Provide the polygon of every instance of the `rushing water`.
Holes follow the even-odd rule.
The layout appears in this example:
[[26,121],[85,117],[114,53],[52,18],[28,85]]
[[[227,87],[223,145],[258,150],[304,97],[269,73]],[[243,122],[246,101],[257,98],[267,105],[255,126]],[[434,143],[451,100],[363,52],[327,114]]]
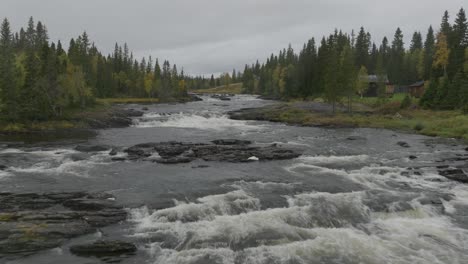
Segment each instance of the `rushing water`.
[[[464,146],[453,140],[439,140],[385,130],[367,129],[330,129],[288,126],[277,123],[229,120],[226,111],[265,105],[271,103],[249,96],[237,96],[231,101],[221,101],[204,96],[204,101],[178,105],[154,105],[129,128],[102,130],[93,138],[48,143],[20,144],[0,148],[0,162],[9,168],[0,172],[0,191],[23,192],[40,192],[81,190],[112,193],[129,210],[129,220],[120,225],[103,228],[100,232],[72,240],[63,247],[8,261],[7,263],[100,263],[98,259],[85,259],[71,255],[67,249],[70,245],[102,237],[127,239],[137,244],[139,250],[136,256],[124,259],[120,263],[179,263],[183,264],[274,263],[468,263],[468,186],[448,180],[438,175],[434,164],[438,160],[459,154],[465,155]],[[240,164],[196,161],[189,164],[165,165],[148,162],[112,162],[107,152],[86,154],[73,150],[77,143],[104,144],[125,147],[140,143],[165,141],[204,142],[225,138],[247,139],[259,144],[275,143],[304,151],[302,156],[294,160]],[[397,145],[399,141],[408,142],[412,148],[403,148]],[[359,136],[354,140],[347,140],[351,136]],[[417,156],[415,160],[408,159],[410,155]]]

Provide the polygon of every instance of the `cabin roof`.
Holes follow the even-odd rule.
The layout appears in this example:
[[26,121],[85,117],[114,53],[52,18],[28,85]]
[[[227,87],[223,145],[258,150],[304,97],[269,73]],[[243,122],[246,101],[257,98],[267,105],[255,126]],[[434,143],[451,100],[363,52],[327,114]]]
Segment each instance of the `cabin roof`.
[[[377,83],[379,81],[379,77],[376,75],[368,75],[366,76],[361,76],[360,78],[365,80],[369,83]],[[389,83],[388,77],[386,76],[384,76],[385,83]]]
[[417,82],[412,84],[408,87],[419,87],[424,86],[425,82],[423,81],[419,81]]

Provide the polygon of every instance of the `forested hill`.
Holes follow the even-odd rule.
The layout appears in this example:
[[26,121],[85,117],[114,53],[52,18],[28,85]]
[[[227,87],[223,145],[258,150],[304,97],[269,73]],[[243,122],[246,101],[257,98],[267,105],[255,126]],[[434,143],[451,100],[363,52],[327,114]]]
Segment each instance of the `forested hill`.
[[443,16],[439,31],[434,32],[433,28],[429,26],[424,39],[422,32],[414,32],[409,48],[405,48],[402,29],[398,28],[395,33],[392,40],[385,37],[378,46],[372,39],[371,34],[363,28],[356,34],[346,34],[338,30],[327,37],[323,37],[319,43],[313,38],[307,42],[298,54],[290,47],[281,51],[276,55],[272,54],[262,65],[258,61],[254,64],[245,66],[242,79],[245,92],[285,98],[323,97],[330,102],[335,102],[344,97],[363,92],[367,85],[362,77],[370,74],[378,76],[378,92],[381,97],[385,97],[385,84],[387,80],[397,87],[401,85],[409,85],[418,81],[429,81],[427,91],[420,102],[422,106],[433,109],[458,109],[463,108],[468,112],[468,25],[465,11],[462,7],[458,13],[452,26],[447,10]]
[[153,61],[151,57],[137,61],[133,56],[126,44],[122,46],[117,44],[113,53],[109,55],[102,54],[85,33],[69,42],[68,50],[64,50],[60,41],[56,43],[49,42],[48,33],[45,25],[40,22],[35,23],[32,17],[28,23],[26,29],[21,28],[19,32],[13,32],[7,19],[3,20],[1,27],[0,48],[0,121],[9,122],[31,120],[48,120],[52,118],[59,118],[65,110],[76,108],[80,109],[94,104],[95,98],[112,97],[147,97],[167,100],[186,96],[187,90],[193,88],[205,88],[209,80],[202,77],[195,77],[185,76],[183,70],[178,72],[177,65],[172,65],[167,61],[163,61],[161,65],[157,59]]

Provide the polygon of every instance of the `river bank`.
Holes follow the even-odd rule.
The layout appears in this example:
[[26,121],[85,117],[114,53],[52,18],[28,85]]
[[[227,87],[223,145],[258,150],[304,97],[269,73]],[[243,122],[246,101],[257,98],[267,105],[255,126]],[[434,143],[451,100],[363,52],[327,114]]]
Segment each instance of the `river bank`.
[[[155,98],[113,98],[97,99],[94,106],[83,109],[73,109],[64,113],[62,117],[54,120],[40,121],[0,122],[0,136],[9,136],[21,134],[24,135],[39,135],[44,134],[57,135],[65,133],[85,133],[92,129],[117,128],[130,126],[132,123],[132,117],[138,117],[143,115],[147,105],[166,103],[185,103],[201,99],[194,95],[190,95],[187,97],[176,99],[162,100]],[[135,104],[142,105],[138,110],[132,109],[126,109],[120,105]]]
[[[245,95],[230,96],[230,100],[201,94],[202,101],[183,104],[157,104],[116,106],[143,112],[143,116],[133,117],[131,127],[95,129],[96,135],[86,139],[27,143],[31,135],[25,135],[16,142],[0,142],[0,262],[12,264],[87,263],[160,263],[177,264],[182,260],[188,264],[211,263],[215,264],[323,263],[414,263],[415,258],[425,263],[452,263],[468,257],[465,249],[468,239],[468,207],[467,146],[461,140],[434,138],[384,129],[290,126],[280,123],[229,119],[228,113],[247,108],[265,108],[279,103]],[[306,105],[302,107],[316,107],[318,112],[328,110],[326,104]]]
[[389,129],[431,136],[435,136],[468,140],[468,116],[455,111],[433,111],[420,109],[416,107],[412,107],[405,109],[401,109],[399,103],[389,103],[381,107],[377,108],[362,104],[356,105],[354,111],[350,114],[342,107],[337,107],[337,112],[333,115],[332,108],[329,104],[316,101],[299,101],[295,102],[280,103],[253,109],[243,109],[229,113],[230,117],[237,120],[257,120],[287,123],[291,125],[323,127],[334,128],[380,128]]

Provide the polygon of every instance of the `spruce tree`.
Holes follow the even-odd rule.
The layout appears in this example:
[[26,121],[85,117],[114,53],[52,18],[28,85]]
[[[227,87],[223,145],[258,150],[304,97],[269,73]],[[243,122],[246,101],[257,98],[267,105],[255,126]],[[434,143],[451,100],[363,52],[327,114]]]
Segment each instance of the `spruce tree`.
[[4,105],[0,108],[0,112],[2,112],[7,119],[14,120],[16,117],[16,107],[17,103],[16,92],[16,86],[14,69],[15,67],[14,60],[15,60],[13,51],[12,34],[9,21],[5,18],[1,26],[0,37],[0,105]]
[[397,27],[392,44],[391,51],[391,55],[389,63],[389,77],[391,82],[398,84],[402,84],[403,80],[403,66],[405,50],[404,49],[403,35],[401,29]]
[[356,67],[366,66],[367,68],[369,60],[369,55],[370,39],[368,38],[368,34],[365,32],[364,27],[361,27],[358,35],[356,41],[355,49],[355,53]]
[[424,43],[424,79],[427,80],[431,77],[433,61],[433,58],[435,50],[435,41],[434,32],[432,28],[432,26],[430,26],[427,33],[425,42]]

